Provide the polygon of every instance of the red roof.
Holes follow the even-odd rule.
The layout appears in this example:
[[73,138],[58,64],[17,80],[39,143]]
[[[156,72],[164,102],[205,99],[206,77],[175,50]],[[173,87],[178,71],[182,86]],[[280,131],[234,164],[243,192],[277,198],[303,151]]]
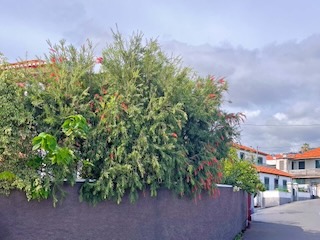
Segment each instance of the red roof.
[[46,64],[46,62],[42,60],[29,60],[27,61],[23,61],[15,63],[8,64],[3,66],[0,66],[0,69],[6,70],[11,69],[28,68],[36,68],[42,66]]
[[290,174],[286,172],[279,170],[275,168],[268,167],[264,166],[256,165],[255,166],[258,172],[263,173],[265,173],[275,175],[283,176],[292,178],[293,176]]
[[266,160],[274,160],[281,159],[292,158],[296,155],[295,154],[289,153],[290,154],[286,154],[280,153],[282,154],[278,154],[270,155],[266,156]]
[[256,149],[242,145],[241,145],[237,143],[233,143],[233,147],[238,148],[236,149],[247,151],[247,152],[258,153],[258,154],[266,156],[269,155],[269,154],[259,151]]
[[303,153],[295,154],[292,158],[293,160],[308,159],[320,159],[320,148],[316,148],[311,150],[310,150]]

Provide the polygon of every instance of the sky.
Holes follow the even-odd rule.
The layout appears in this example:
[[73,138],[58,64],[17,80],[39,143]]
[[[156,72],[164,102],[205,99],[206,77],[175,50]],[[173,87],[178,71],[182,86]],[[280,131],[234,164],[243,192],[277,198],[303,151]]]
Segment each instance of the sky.
[[241,127],[240,143],[267,153],[280,153],[298,151],[303,144],[307,143],[312,147],[320,147],[320,13],[320,0],[271,0],[267,1],[247,0],[157,0],[120,0],[116,1],[104,0],[89,1],[81,0],[41,0],[8,1],[0,0],[0,50],[7,58],[9,62],[14,62],[18,59],[33,59],[48,53],[47,39],[56,44],[61,38],[78,47],[89,38],[96,46],[96,54],[99,55],[106,44],[112,42],[111,30],[117,27],[122,34],[128,37],[134,32],[141,31],[146,38],[155,38],[166,52],[182,58],[184,66],[190,67],[201,76],[212,75],[226,78],[229,88],[223,108],[230,112],[244,112],[247,117]]

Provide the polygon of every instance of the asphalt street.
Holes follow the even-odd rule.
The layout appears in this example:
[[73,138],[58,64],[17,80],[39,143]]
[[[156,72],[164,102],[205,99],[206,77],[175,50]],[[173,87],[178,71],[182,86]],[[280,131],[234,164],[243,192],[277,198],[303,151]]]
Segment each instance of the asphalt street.
[[320,240],[320,199],[313,199],[315,200],[310,200],[295,202],[279,206],[256,210],[258,211],[251,216],[253,220],[251,223],[250,228],[245,231],[243,239],[246,240],[314,240]]

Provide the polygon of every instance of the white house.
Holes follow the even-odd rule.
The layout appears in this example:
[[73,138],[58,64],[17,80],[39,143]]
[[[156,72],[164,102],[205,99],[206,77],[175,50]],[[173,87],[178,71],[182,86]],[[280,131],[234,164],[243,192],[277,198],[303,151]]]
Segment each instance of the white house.
[[292,176],[290,173],[279,170],[275,168],[275,163],[273,163],[273,166],[267,166],[267,156],[271,156],[268,154],[253,148],[238,144],[232,144],[237,150],[238,157],[241,159],[250,161],[254,163],[257,170],[259,174],[260,181],[265,185],[266,191],[259,193],[254,199],[254,206],[265,207],[269,207],[278,205],[290,202],[293,200],[293,195],[291,190]]
[[260,181],[265,185],[266,191],[259,193],[255,198],[254,202],[255,206],[264,207],[268,207],[275,206],[287,203],[293,201],[293,197],[291,187],[292,179],[292,175],[286,172],[276,169],[272,167],[255,165],[256,168],[259,174]]
[[236,148],[239,159],[248,160],[252,161],[254,164],[261,165],[266,165],[266,156],[270,155],[268,154],[253,148],[242,145],[235,143],[234,142],[233,147]]
[[299,190],[301,191],[309,192],[311,196],[316,197],[320,197],[320,148],[316,148],[302,153],[292,154],[288,155],[282,158],[277,159],[276,164],[276,168],[280,170],[286,171],[292,175],[294,180],[298,185]]

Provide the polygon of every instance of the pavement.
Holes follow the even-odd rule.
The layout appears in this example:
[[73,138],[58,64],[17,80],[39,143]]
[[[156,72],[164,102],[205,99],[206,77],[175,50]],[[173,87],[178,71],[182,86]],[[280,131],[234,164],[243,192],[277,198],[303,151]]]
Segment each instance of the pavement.
[[243,236],[243,240],[316,240],[320,240],[320,199],[314,199],[312,200],[300,201],[278,206],[256,210],[258,211],[252,215],[252,221],[249,228],[245,232]]

